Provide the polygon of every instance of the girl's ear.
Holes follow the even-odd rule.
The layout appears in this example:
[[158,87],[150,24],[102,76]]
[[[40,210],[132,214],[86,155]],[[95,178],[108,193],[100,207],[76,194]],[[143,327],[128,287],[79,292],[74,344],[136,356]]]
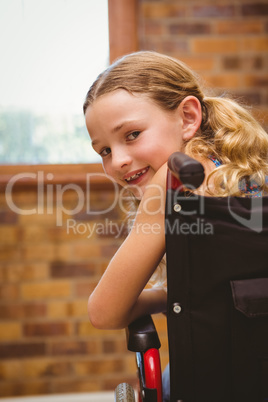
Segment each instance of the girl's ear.
[[180,104],[178,108],[179,113],[182,120],[182,134],[183,140],[187,141],[191,139],[195,134],[199,128],[201,124],[202,120],[202,111],[200,101],[194,96],[187,96]]

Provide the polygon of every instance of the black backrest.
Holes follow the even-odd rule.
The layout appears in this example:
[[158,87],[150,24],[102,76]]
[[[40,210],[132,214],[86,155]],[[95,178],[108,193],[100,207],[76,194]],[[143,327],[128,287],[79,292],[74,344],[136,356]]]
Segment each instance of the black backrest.
[[169,189],[167,193],[166,216],[166,240],[168,291],[168,330],[170,354],[171,401],[196,402],[268,402],[268,197],[254,198],[182,196],[175,190]]

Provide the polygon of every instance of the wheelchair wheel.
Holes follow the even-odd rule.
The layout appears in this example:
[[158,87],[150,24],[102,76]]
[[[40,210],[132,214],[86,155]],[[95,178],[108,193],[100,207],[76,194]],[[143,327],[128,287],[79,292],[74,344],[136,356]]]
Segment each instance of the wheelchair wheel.
[[135,395],[134,390],[131,385],[130,385],[127,383],[122,383],[118,385],[115,390],[115,402],[135,402]]

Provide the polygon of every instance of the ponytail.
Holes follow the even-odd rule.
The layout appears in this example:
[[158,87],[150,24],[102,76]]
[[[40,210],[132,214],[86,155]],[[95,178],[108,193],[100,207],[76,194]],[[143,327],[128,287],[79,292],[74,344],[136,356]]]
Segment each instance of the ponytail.
[[267,184],[264,177],[268,174],[268,135],[260,125],[247,110],[231,99],[214,97],[204,97],[202,102],[203,116],[202,123],[200,129],[195,136],[186,146],[185,152],[194,156],[204,158],[212,156],[220,160],[222,164],[222,166],[214,170],[208,179],[213,175],[213,192],[211,194],[220,196],[235,195],[241,196],[243,195],[239,189],[239,183],[245,178],[248,180],[252,179],[260,185],[260,190],[267,191]]

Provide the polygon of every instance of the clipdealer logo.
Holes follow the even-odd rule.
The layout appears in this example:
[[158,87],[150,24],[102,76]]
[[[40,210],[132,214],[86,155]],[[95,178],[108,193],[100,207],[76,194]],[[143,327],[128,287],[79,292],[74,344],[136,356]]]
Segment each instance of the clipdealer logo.
[[238,222],[243,226],[248,228],[258,233],[260,233],[263,229],[263,202],[262,197],[254,197],[250,198],[251,206],[251,207],[247,212],[247,217],[244,217],[237,213],[234,208],[231,204],[231,199],[232,198],[228,197],[228,208],[231,216]]
[[[130,194],[127,188],[123,188],[116,183],[113,178],[103,173],[90,173],[86,175],[86,186],[82,188],[77,184],[73,183],[63,184],[57,184],[53,183],[54,176],[53,173],[45,173],[39,170],[37,173],[25,172],[14,175],[7,184],[5,192],[5,196],[8,207],[17,214],[24,215],[32,215],[39,214],[56,215],[56,226],[62,226],[68,217],[71,219],[80,212],[93,216],[98,216],[107,214],[118,206],[124,215],[129,215],[129,211],[126,205],[130,198]],[[227,207],[231,216],[243,226],[259,233],[263,230],[263,210],[262,197],[254,197],[250,198],[251,205],[242,216],[235,207],[232,201],[232,197],[227,197]],[[97,210],[94,210],[91,205],[91,183],[97,179],[95,178],[109,180],[113,186],[113,198],[109,200],[109,204]],[[19,182],[23,181],[31,179],[36,183],[37,201],[35,207],[27,209],[16,204],[14,194],[14,186]],[[158,214],[166,200],[163,188],[157,185],[158,189],[157,196],[147,199],[143,206],[146,213],[151,214]],[[198,233],[213,234],[213,228],[207,226],[201,218],[193,227],[180,226],[168,227],[170,231],[185,233],[188,232],[198,234]],[[206,197],[196,197],[199,199],[198,210],[193,209],[183,214],[192,215],[198,213],[200,217],[205,216],[205,203]],[[64,199],[65,193],[72,191],[75,195],[71,206],[64,203]],[[158,210],[152,210],[150,203],[159,197],[159,204],[161,204]],[[169,214],[173,206],[167,199],[166,208],[166,213]],[[68,225],[69,230],[75,230],[74,222],[72,219]],[[106,226],[113,229],[112,222],[108,225],[106,221]],[[137,193],[141,191],[139,187],[135,185]],[[116,233],[122,233],[123,229],[119,228]],[[78,226],[77,233],[81,232],[81,226]],[[194,195],[189,199],[195,200]],[[147,227],[142,229],[147,231]],[[157,230],[152,227],[152,231]]]
[[[17,214],[22,215],[40,215],[44,214],[51,215],[56,214],[56,226],[62,226],[67,217],[72,217],[82,211],[93,216],[110,213],[118,204],[123,212],[128,213],[124,202],[130,197],[126,193],[125,189],[120,187],[110,176],[108,178],[113,185],[113,199],[110,200],[108,205],[99,210],[93,210],[91,203],[91,186],[93,181],[101,178],[107,180],[107,175],[103,173],[90,173],[86,175],[86,188],[81,188],[78,184],[72,183],[64,184],[56,184],[52,182],[55,176],[51,173],[45,174],[42,170],[35,173],[26,172],[17,174],[12,177],[7,184],[5,192],[6,203],[10,209]],[[37,183],[37,204],[32,208],[24,208],[16,203],[14,195],[14,187],[18,182],[22,182],[30,179]],[[71,206],[64,203],[64,195],[70,191],[74,193],[74,200]]]

